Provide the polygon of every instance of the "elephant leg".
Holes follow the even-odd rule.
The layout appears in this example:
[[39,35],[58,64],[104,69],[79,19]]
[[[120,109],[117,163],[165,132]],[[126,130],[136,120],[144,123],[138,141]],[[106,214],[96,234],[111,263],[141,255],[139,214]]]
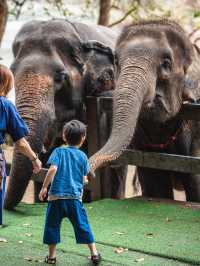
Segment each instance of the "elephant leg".
[[[187,200],[190,201],[195,201],[200,202],[200,174],[188,174],[184,179],[184,185],[186,193]],[[200,157],[200,122],[194,121],[193,120],[192,129],[192,137],[191,150],[190,155],[194,157]]]
[[[4,208],[9,209],[13,209],[21,200],[28,185],[29,181],[28,177],[32,175],[32,165],[29,159],[25,157],[22,155],[18,155],[13,159],[10,176],[7,187],[5,199]],[[24,171],[25,165],[28,170]],[[17,163],[17,168],[16,166]]]
[[34,202],[36,203],[40,202],[39,197],[39,193],[42,187],[42,183],[40,182],[34,182]]
[[125,186],[126,182],[127,170],[128,166],[120,166],[116,167],[110,168],[111,182],[111,197],[114,198],[119,199],[123,199],[125,196]]
[[189,175],[184,175],[183,180],[183,182],[186,194],[186,200],[189,201],[193,201],[200,202],[200,175],[192,175],[187,174]]
[[158,170],[154,169],[139,167],[138,168],[138,175],[142,191],[142,195],[145,196],[149,197],[168,198],[173,198],[173,194],[172,185],[170,177],[170,173],[167,171]]

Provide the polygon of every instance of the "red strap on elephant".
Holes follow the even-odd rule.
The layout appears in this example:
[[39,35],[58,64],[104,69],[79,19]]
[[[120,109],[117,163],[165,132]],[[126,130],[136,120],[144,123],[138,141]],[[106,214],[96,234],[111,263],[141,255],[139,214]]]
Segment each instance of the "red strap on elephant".
[[169,138],[165,143],[157,144],[150,144],[152,143],[146,144],[145,143],[144,148],[159,149],[166,149],[168,147],[176,141],[179,134],[182,130],[183,128],[181,127],[179,128],[178,128],[174,135]]

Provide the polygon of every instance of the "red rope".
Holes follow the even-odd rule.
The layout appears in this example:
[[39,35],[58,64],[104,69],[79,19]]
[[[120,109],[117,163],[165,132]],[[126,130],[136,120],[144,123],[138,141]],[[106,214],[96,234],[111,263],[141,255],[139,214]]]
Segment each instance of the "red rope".
[[190,125],[188,121],[185,128],[184,126],[184,129],[181,125],[180,128],[178,128],[174,135],[169,138],[165,143],[157,144],[144,144],[144,148],[152,148],[156,149],[157,148],[161,149],[165,149],[170,145],[174,143],[175,143],[175,142],[177,139],[179,134],[182,130],[190,127]]

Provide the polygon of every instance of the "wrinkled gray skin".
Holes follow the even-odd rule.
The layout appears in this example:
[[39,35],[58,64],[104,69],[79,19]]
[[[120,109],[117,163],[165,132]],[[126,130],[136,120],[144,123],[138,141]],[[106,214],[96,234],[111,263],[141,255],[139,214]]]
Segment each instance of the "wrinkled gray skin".
[[[173,22],[164,20],[165,21],[152,21],[139,23],[125,28],[120,36],[116,46],[116,55],[118,76],[116,86],[114,93],[113,124],[111,135],[104,147],[89,159],[93,170],[118,158],[126,148],[135,148],[147,151],[154,151],[196,156],[200,156],[200,130],[199,123],[188,121],[183,122],[175,119],[182,105],[183,101],[193,101],[199,97],[199,88],[200,58],[196,47],[193,47],[189,40],[180,26]],[[196,175],[182,174],[165,171],[139,168],[139,178],[142,188],[143,195],[159,197],[172,197],[172,186],[178,189],[183,186],[186,192],[187,200],[200,201],[200,177]],[[175,141],[165,147],[165,149],[159,148],[152,148],[151,144],[165,144],[178,131]]]
[[[66,20],[57,20],[46,21],[33,21],[24,25],[17,35],[13,44],[14,61],[11,67],[15,77],[16,97],[16,105],[19,112],[28,125],[30,133],[27,138],[35,152],[40,154],[44,146],[46,150],[51,150],[52,147],[59,144],[61,134],[61,130],[63,123],[73,118],[85,120],[84,105],[86,95],[99,95],[103,93],[107,95],[109,91],[114,89],[114,59],[112,51],[116,41],[117,34],[108,28],[100,26],[89,26],[79,23],[72,23]],[[12,209],[21,200],[32,173],[32,167],[30,161],[20,154],[15,149],[11,172],[11,179],[9,183],[5,203],[5,208]]]

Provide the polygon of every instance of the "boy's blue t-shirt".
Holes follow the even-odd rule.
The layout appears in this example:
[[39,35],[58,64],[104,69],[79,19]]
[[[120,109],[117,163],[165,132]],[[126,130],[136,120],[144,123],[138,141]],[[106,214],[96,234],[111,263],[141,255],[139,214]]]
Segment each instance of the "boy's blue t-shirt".
[[7,133],[11,136],[14,142],[15,142],[28,134],[28,129],[25,123],[20,116],[12,102],[2,96],[0,96],[0,144],[4,144],[5,134]]
[[80,150],[76,147],[72,146],[61,146],[63,147],[56,148],[51,155],[47,163],[53,165],[57,165],[57,171],[54,177],[49,191],[49,195],[52,195],[58,197],[64,197],[76,199],[80,199],[82,196],[84,182],[83,181],[83,176],[86,176],[89,172],[90,168],[89,166],[88,159],[85,153]]

